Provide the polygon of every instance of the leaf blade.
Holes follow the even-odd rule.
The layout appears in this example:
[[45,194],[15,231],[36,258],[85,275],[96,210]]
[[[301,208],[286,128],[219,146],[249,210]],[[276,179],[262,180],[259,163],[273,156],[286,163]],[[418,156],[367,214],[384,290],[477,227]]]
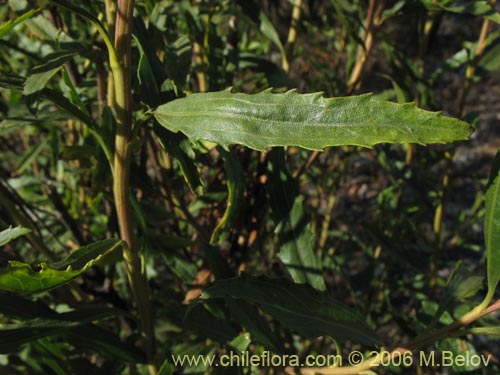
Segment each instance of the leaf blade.
[[492,297],[500,280],[500,177],[500,150],[496,156],[491,172],[487,190],[485,198],[484,236],[487,255],[487,268],[488,290],[488,296]]
[[301,284],[307,283],[316,289],[322,291],[326,290],[322,272],[322,264],[321,260],[314,251],[315,239],[309,225],[310,219],[300,195],[297,181],[292,178],[286,166],[285,151],[281,148],[275,148],[270,152],[269,161],[269,179],[268,190],[273,220],[277,226],[275,231],[278,236],[280,250],[278,256],[295,282]]
[[76,50],[63,50],[54,52],[44,57],[40,64],[33,68],[30,73],[24,84],[23,94],[27,96],[43,90],[51,78],[61,69],[64,64],[72,59],[82,51]]
[[219,150],[224,159],[224,167],[226,175],[226,183],[228,191],[227,205],[223,216],[213,231],[210,242],[212,244],[222,242],[227,236],[238,216],[240,206],[243,199],[243,195],[245,186],[245,179],[240,161],[235,155],[220,148]]
[[7,229],[0,232],[0,246],[3,246],[15,239],[31,232],[31,229],[26,228],[21,226],[18,226],[13,228],[11,227]]
[[292,91],[282,94],[273,94],[268,90],[252,95],[225,91],[195,94],[159,106],[154,115],[162,126],[174,132],[181,132],[193,139],[203,139],[220,144],[226,148],[232,144],[241,144],[260,151],[272,146],[297,146],[313,150],[321,150],[330,146],[353,145],[367,147],[380,143],[416,143],[420,144],[443,143],[467,139],[473,129],[463,121],[442,116],[438,113],[417,109],[413,103],[399,104],[374,100],[370,95],[325,99],[318,93],[302,95]]
[[14,19],[7,21],[7,22],[0,25],[0,38],[1,38],[7,34],[16,26],[21,23],[30,18],[40,11],[40,9],[31,9],[20,16]]
[[[41,263],[41,271],[36,271],[28,264],[16,261],[10,261],[9,265],[6,269],[0,270],[0,290],[21,293],[37,293],[55,288],[63,285],[71,281],[88,270],[99,262],[103,260],[104,256],[110,254],[121,245],[121,241],[114,239],[98,242],[79,249],[62,261],[49,265],[45,263]],[[73,266],[80,269],[73,270]]]
[[231,297],[250,301],[258,304],[262,310],[275,318],[286,327],[311,338],[326,335],[331,336],[340,341],[351,340],[366,344],[376,344],[378,340],[375,335],[360,316],[353,310],[335,301],[326,293],[321,293],[306,285],[295,284],[286,279],[272,279],[264,277],[255,278],[249,277],[240,277],[217,281],[212,287],[205,290],[200,298],[218,298]]

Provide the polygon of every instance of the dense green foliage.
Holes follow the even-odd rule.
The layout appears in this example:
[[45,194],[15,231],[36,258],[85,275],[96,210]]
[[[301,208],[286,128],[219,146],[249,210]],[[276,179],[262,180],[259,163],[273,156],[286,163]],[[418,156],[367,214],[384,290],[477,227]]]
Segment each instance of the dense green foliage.
[[[500,276],[500,160],[485,146],[493,132],[475,110],[486,88],[484,80],[500,69],[498,14],[494,1],[406,0],[305,1],[209,0],[93,0],[79,3],[67,0],[9,0],[0,9],[0,267],[0,374],[142,374],[203,373],[246,374],[271,373],[337,374],[491,374],[500,372],[499,320],[494,314],[500,307],[494,300]],[[330,369],[320,363],[312,370],[280,366],[217,366],[204,363],[178,365],[175,358],[245,353],[295,355],[299,358],[334,354],[345,358],[356,349],[368,360],[353,368],[347,360]],[[402,347],[413,352],[487,356],[488,364],[454,362],[449,366],[428,366],[415,359],[409,364]],[[454,30],[453,43],[444,40],[448,29]],[[393,364],[384,363],[384,352],[394,356]],[[476,126],[476,139],[468,140]]]

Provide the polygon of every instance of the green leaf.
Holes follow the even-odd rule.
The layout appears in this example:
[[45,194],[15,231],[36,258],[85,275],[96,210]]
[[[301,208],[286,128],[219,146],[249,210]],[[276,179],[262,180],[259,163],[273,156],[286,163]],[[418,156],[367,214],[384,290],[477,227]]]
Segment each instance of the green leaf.
[[181,89],[186,86],[187,78],[190,71],[191,62],[192,46],[191,42],[188,36],[184,35],[180,35],[178,39],[167,45],[166,56],[166,60],[170,63],[165,67],[168,73],[168,76],[174,81],[176,86]]
[[58,286],[63,285],[77,277],[93,265],[89,264],[88,268],[76,271],[69,270],[65,271],[60,271],[48,268],[46,264],[42,262],[40,271],[34,271],[30,265],[16,261],[10,261],[7,269],[0,271],[0,289],[2,290],[23,293],[35,293],[51,289]]
[[52,53],[44,57],[40,64],[34,67],[31,71],[24,84],[23,95],[30,95],[40,91],[45,87],[47,83],[62,67],[66,63],[80,53],[80,51],[70,50],[65,50]]
[[28,319],[39,317],[47,317],[54,314],[56,312],[43,303],[38,301],[32,301],[11,293],[0,293],[0,314],[9,317]]
[[71,47],[81,45],[77,42],[70,36],[60,28],[56,27],[52,21],[45,14],[39,14],[31,19],[26,21],[26,27],[28,32],[40,40],[59,47]]
[[190,155],[194,153],[190,147],[191,146],[185,144],[190,142],[181,134],[173,133],[162,127],[155,120],[153,128],[154,132],[163,148],[174,158],[178,161],[183,176],[191,191],[198,196],[203,194],[203,186],[198,171],[194,162]]
[[35,74],[31,74],[26,80],[25,85],[23,92],[24,95],[30,95],[40,91],[44,88],[50,79],[59,71],[60,67],[55,69]]
[[195,303],[190,305],[186,313],[184,320],[184,324],[187,329],[193,331],[199,336],[212,339],[218,342],[225,342],[236,336],[237,332],[229,324],[227,320],[223,317],[217,317],[213,312],[214,308],[220,313],[219,309],[213,306],[210,312],[207,305],[198,303]]
[[457,119],[444,117],[439,113],[425,111],[417,108],[412,103],[402,104],[373,100],[370,95],[325,99],[318,93],[301,95],[292,90],[282,94],[272,94],[269,89],[259,94],[250,95],[239,93],[235,94],[226,90],[218,92],[196,94],[164,104],[157,108],[155,116],[161,125],[174,132],[180,131],[193,139],[203,139],[220,144],[226,148],[231,144],[241,144],[260,151],[273,146],[299,146],[307,149],[321,150],[328,146],[355,145],[369,147],[379,143],[443,143],[467,139],[473,130],[468,124]]
[[9,265],[6,269],[0,270],[0,290],[22,293],[36,293],[48,290],[65,284],[79,276],[104,259],[121,246],[122,242],[115,239],[110,239],[95,243],[79,249],[70,254],[67,258],[59,262],[49,265],[45,263],[40,263],[41,271],[36,271],[28,264],[16,261],[10,261]]
[[162,253],[162,257],[169,268],[171,272],[188,285],[192,283],[196,276],[197,272],[197,267],[192,261],[186,260],[181,257],[176,253],[170,254],[166,254]]
[[11,227],[7,229],[0,232],[0,246],[3,246],[13,240],[17,238],[26,234],[30,233],[31,231],[30,229],[19,226],[13,228]]
[[[259,343],[269,350],[275,353],[284,353],[283,346],[278,337],[274,332],[268,321],[261,315],[256,306],[248,302],[234,299],[229,297],[224,300],[230,312],[231,319],[240,325],[246,330],[250,332],[255,341]],[[222,279],[226,279],[232,276],[226,260],[215,247],[202,243],[201,247],[205,255],[216,280]]]
[[467,331],[473,334],[500,337],[500,326],[490,326],[486,327],[472,327]]
[[380,22],[382,23],[391,18],[397,15],[403,9],[406,4],[406,1],[402,0],[398,1],[390,8],[385,9],[382,13]]
[[500,57],[499,59],[500,51],[500,45],[498,44],[497,44],[485,53],[483,57],[481,59],[478,65],[481,68],[488,71],[488,72],[492,72],[496,71],[500,69]]
[[76,5],[72,2],[65,0],[52,0],[52,2],[69,10],[74,14],[78,15],[86,20],[91,22],[96,28],[103,40],[106,45],[108,52],[110,63],[113,61],[116,61],[116,51],[113,43],[109,35],[108,35],[106,27],[101,23],[99,19],[90,12],[80,6]]
[[76,326],[83,323],[68,321],[62,321],[42,319],[34,319],[29,321],[13,325],[4,325],[0,330],[0,353],[11,353],[16,350],[22,345],[40,338],[56,334],[61,332],[66,329]]
[[308,283],[316,289],[323,291],[326,289],[322,274],[322,265],[320,260],[316,255],[314,251],[315,239],[309,228],[310,216],[306,213],[297,182],[292,177],[287,170],[284,150],[276,148],[271,151],[269,159],[270,163],[269,182],[268,186],[273,219],[276,225],[275,231],[278,235],[280,251],[278,255],[295,282],[300,284]]
[[234,338],[229,344],[232,348],[236,349],[239,353],[246,351],[251,342],[251,338],[249,333],[247,332],[246,332]]
[[173,368],[168,361],[169,360],[165,360],[159,370],[157,374],[158,375],[173,375]]
[[106,357],[115,358],[125,362],[136,363],[145,363],[146,361],[145,355],[139,349],[132,345],[124,342],[116,335],[95,325],[87,325],[85,326],[78,326],[64,332],[64,339],[68,342],[79,348],[86,349],[92,352],[97,352]]
[[50,139],[49,137],[44,137],[46,138],[41,139],[38,144],[34,147],[28,150],[22,158],[17,168],[16,173],[21,174],[24,170],[32,165],[33,161],[37,159],[41,152],[45,150],[49,143]]
[[175,357],[180,358],[197,358],[194,360],[181,360],[180,363],[176,363],[176,367],[182,368],[182,374],[205,374],[213,364],[214,355],[216,351],[217,347],[215,343],[196,343],[186,342],[175,346],[172,350],[172,354],[171,358]]
[[[93,120],[85,113],[72,103],[58,91],[46,88],[39,93],[41,97],[43,97],[52,102],[63,110],[71,114],[82,121],[86,124],[91,127],[93,126]],[[25,85],[26,80],[23,77],[12,75],[7,76],[0,73],[0,87],[13,90],[22,91]]]
[[236,278],[226,279],[218,281],[211,287],[204,291],[201,298],[219,298],[230,297],[250,301],[258,304],[264,312],[268,313],[286,327],[308,337],[313,338],[326,335],[340,341],[350,340],[365,344],[376,344],[378,340],[373,332],[366,324],[363,318],[351,309],[335,301],[326,293],[321,293],[307,285],[294,284],[289,279],[272,279],[264,277],[254,278],[245,276]]
[[492,21],[500,24],[500,15],[490,3],[486,0],[482,1],[474,0],[476,1],[468,1],[465,5],[457,6],[445,6],[448,4],[440,4],[437,2],[430,0],[423,0],[422,2],[428,10],[433,11],[437,11],[441,10],[452,13],[463,14],[470,14],[476,16],[483,16]]
[[40,11],[40,9],[31,9],[25,13],[15,19],[7,21],[7,22],[0,25],[0,38],[1,38],[11,31],[14,27],[28,19]]
[[67,342],[79,348],[86,348],[93,351],[97,350],[105,356],[119,359],[126,362],[145,362],[144,354],[131,345],[124,343],[114,334],[90,323],[97,320],[101,320],[116,316],[124,316],[131,317],[128,312],[114,308],[100,307],[81,307],[77,310],[63,313],[58,313],[40,302],[27,300],[15,295],[0,293],[0,313],[10,317],[32,319],[18,324],[5,325],[0,328],[0,352],[11,353],[18,347],[43,337],[57,335],[61,337]]
[[79,310],[59,314],[52,310],[40,310],[40,307],[36,311],[42,313],[42,317],[38,317],[21,323],[4,325],[0,329],[0,353],[10,353],[20,346],[24,344],[35,340],[44,337],[62,333],[69,329],[89,323],[93,321],[117,315],[118,314],[122,315],[125,313],[117,309],[105,308],[83,308]]
[[222,256],[218,249],[208,244],[204,243],[200,243],[200,246],[206,258],[210,268],[216,280],[219,279],[224,279],[233,276],[226,259]]
[[121,240],[115,239],[108,239],[99,241],[78,249],[74,251],[67,257],[65,259],[50,265],[51,267],[59,270],[63,270],[71,267],[72,269],[83,268],[90,262],[96,260],[100,257],[102,257],[101,261],[109,259],[108,256],[112,255],[116,250],[120,249],[123,243]]
[[156,78],[150,63],[148,54],[147,54],[138,37],[134,36],[135,40],[139,49],[140,56],[138,65],[137,70],[137,76],[141,91],[141,100],[142,100],[149,105],[154,106],[159,105],[161,100],[160,91],[156,81]]
[[481,366],[474,361],[466,360],[466,358],[479,357],[477,351],[471,343],[457,338],[448,338],[441,341],[437,346],[443,355],[442,359],[443,363],[447,363],[454,371],[463,372],[469,372],[480,368]]
[[2,72],[1,74],[0,72],[0,87],[7,89],[18,90],[22,90],[24,86],[25,79],[23,77],[13,74],[6,74]]
[[225,172],[226,174],[228,194],[226,209],[222,218],[214,230],[211,237],[210,243],[213,244],[221,242],[226,238],[236,219],[237,218],[245,187],[245,180],[241,164],[235,155],[220,148],[219,151],[225,160],[224,165]]
[[436,312],[433,321],[437,321],[445,311],[449,311],[450,307],[452,307],[454,303],[462,301],[475,295],[483,286],[483,277],[471,274],[471,273],[460,261],[449,279],[448,283],[443,291],[438,310]]
[[52,2],[57,4],[58,5],[66,8],[71,11],[71,12],[80,16],[94,23],[100,23],[99,19],[94,15],[84,8],[75,4],[76,3],[65,0],[52,0]]
[[284,344],[273,330],[270,324],[262,314],[261,314],[256,306],[248,302],[231,298],[226,298],[226,303],[230,312],[231,318],[251,334],[254,340],[268,350],[272,351],[274,353],[285,353]]
[[[144,38],[147,38],[147,32],[142,23],[136,21],[135,23],[138,35],[135,39],[139,48],[140,56],[137,73],[138,79],[143,101],[150,106],[155,107],[161,103],[162,99],[159,83],[165,80],[166,76],[161,63],[153,52]],[[153,127],[155,133],[162,147],[178,161],[182,173],[188,185],[192,192],[198,195],[202,195],[203,189],[202,184],[196,167],[191,157],[193,153],[189,146],[183,147],[186,142],[185,138],[180,134],[175,134],[168,131],[158,125],[155,120]]]
[[495,291],[500,278],[500,177],[500,150],[496,155],[491,172],[485,197],[485,206],[484,231],[485,243],[487,255],[487,267],[488,289],[488,295],[492,297]]
[[262,33],[277,46],[280,52],[283,57],[285,54],[285,49],[279,37],[279,35],[273,24],[266,15],[264,11],[260,11],[259,14],[260,27],[259,28]]

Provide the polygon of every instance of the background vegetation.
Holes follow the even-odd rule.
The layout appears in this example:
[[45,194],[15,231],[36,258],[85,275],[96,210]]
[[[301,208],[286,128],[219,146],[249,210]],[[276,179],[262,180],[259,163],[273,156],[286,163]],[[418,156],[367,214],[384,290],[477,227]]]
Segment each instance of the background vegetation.
[[[401,347],[491,355],[490,366],[419,367],[416,362],[409,368],[391,366],[374,370],[381,374],[495,374],[500,368],[499,324],[492,302],[500,272],[497,164],[492,162],[498,146],[498,87],[500,16],[493,1],[369,0],[344,1],[194,0],[81,1],[0,1],[0,209],[0,267],[0,363],[4,374],[80,374],[259,373],[294,372],[289,368],[230,368],[197,366],[173,367],[171,355],[270,351],[281,354],[341,354]],[[463,119],[477,128],[471,140],[443,145],[379,144],[370,149],[351,146],[331,147],[319,152],[292,146],[258,151],[237,144],[226,149],[205,140],[193,140],[167,129],[154,118],[158,106],[193,93],[228,89],[252,94],[274,87],[276,94],[295,87],[299,93],[324,92],[326,98],[373,92],[373,101],[414,102],[420,107]],[[319,369],[323,374],[334,374],[336,369]]]

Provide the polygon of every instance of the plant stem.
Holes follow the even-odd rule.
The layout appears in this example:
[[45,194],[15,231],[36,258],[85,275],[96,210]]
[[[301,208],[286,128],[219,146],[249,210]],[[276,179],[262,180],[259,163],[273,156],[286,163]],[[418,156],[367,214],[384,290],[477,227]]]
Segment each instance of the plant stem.
[[451,152],[445,152],[446,169],[442,180],[442,184],[441,188],[438,192],[439,203],[437,207],[436,207],[433,224],[434,242],[435,244],[431,256],[429,288],[432,290],[437,286],[437,276],[439,257],[442,247],[442,225],[444,212],[446,204],[448,188],[449,187],[452,167],[453,156]]
[[359,47],[355,65],[351,73],[347,84],[348,88],[348,95],[352,95],[357,87],[368,58],[372,50],[374,42],[374,26],[377,26],[381,23],[380,16],[384,7],[384,1],[381,1],[377,8],[375,10],[376,0],[370,0],[365,23],[365,30],[363,39],[364,45]]
[[465,101],[471,86],[476,70],[479,60],[483,54],[485,48],[485,44],[486,40],[489,30],[491,24],[489,19],[485,18],[483,22],[480,34],[474,56],[472,60],[468,66],[466,71],[466,75],[464,85],[460,96],[459,103],[459,111],[458,117],[462,117],[465,105]]
[[[108,35],[113,35],[114,28],[115,24],[116,11],[115,6],[113,0],[105,0],[106,25],[108,30]],[[107,105],[111,107],[115,107],[115,95],[114,82],[112,74],[108,76],[107,85]]]
[[297,37],[297,28],[300,21],[303,1],[301,0],[295,0],[292,12],[291,22],[285,46],[285,52],[282,58],[282,67],[285,72],[289,72],[290,66],[290,60],[292,57],[295,44]]
[[199,87],[199,92],[208,92],[208,81],[205,70],[206,70],[204,55],[202,46],[198,42],[194,42],[193,47],[193,54],[196,67],[196,74],[198,82]]
[[[450,151],[445,154],[446,162],[446,170],[442,182],[442,187],[439,193],[440,202],[436,208],[434,218],[434,227],[435,244],[431,258],[429,287],[432,289],[436,287],[439,255],[442,247],[442,223],[446,206],[446,198],[451,176],[453,155]],[[484,52],[486,41],[490,26],[490,22],[486,17],[483,22],[473,59],[467,67],[465,79],[459,100],[458,109],[458,118],[463,117],[465,105],[465,101],[471,86],[476,71],[477,65]]]
[[330,226],[331,221],[333,212],[335,206],[336,198],[337,198],[335,194],[330,194],[328,199],[326,213],[325,212],[324,220],[322,224],[320,238],[318,244],[318,248],[320,252],[324,251],[328,237],[328,233]]
[[116,61],[110,55],[110,62],[112,70],[115,92],[115,107],[117,119],[117,127],[115,143],[113,192],[121,239],[126,243],[124,254],[130,286],[140,317],[141,327],[146,339],[146,350],[150,365],[151,374],[157,373],[154,364],[155,342],[154,325],[146,275],[143,271],[139,252],[135,242],[130,195],[130,167],[132,122],[131,73],[130,69],[131,61],[131,26],[134,4],[134,0],[119,0],[117,5],[115,37]]
[[[423,334],[417,337],[403,346],[399,346],[393,349],[390,353],[390,358],[395,359],[407,353],[410,353],[420,348],[424,347],[458,332],[463,334],[463,331],[458,331],[481,318],[493,312],[500,310],[500,299],[488,307],[486,307],[484,302],[449,325],[437,330]],[[364,361],[358,365],[351,366],[337,367],[305,368],[299,370],[302,375],[312,375],[316,374],[323,375],[354,375],[362,373],[373,367],[380,365],[381,360],[388,357],[379,352],[378,354]],[[286,368],[285,371],[290,375],[295,374],[295,368]]]

